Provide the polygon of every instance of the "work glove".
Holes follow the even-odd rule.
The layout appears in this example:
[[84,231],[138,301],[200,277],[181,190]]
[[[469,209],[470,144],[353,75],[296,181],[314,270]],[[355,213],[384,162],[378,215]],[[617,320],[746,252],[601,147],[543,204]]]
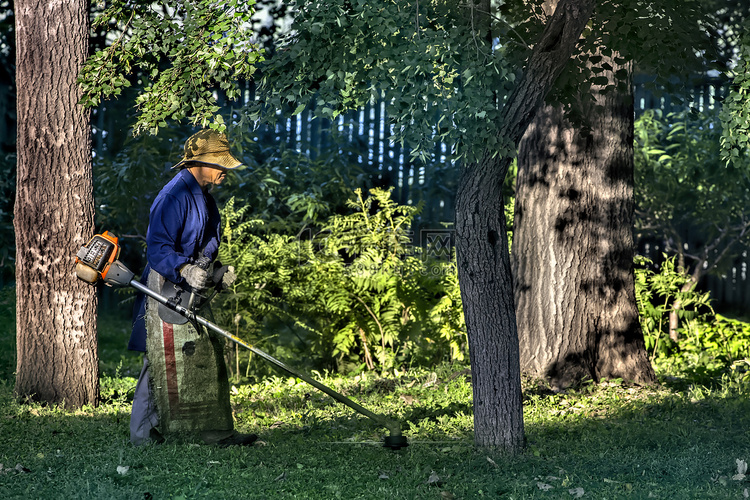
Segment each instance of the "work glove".
[[215,268],[213,276],[213,281],[217,287],[222,290],[225,290],[231,286],[235,281],[237,276],[234,267],[230,265],[226,265],[222,266],[220,262],[217,262]]
[[232,265],[227,266],[227,271],[223,274],[222,279],[222,289],[226,289],[230,287],[235,282],[237,277],[235,271],[235,269]]
[[197,265],[191,264],[186,264],[180,271],[183,277],[191,288],[195,290],[204,290],[209,285],[208,271]]

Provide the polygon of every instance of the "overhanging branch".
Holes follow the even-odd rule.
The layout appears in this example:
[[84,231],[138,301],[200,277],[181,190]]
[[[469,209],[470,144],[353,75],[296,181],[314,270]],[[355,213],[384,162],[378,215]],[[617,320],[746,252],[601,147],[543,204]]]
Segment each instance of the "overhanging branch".
[[583,30],[590,18],[597,0],[561,0],[547,24],[539,41],[534,47],[519,82],[511,93],[501,113],[502,127],[501,134],[513,144],[518,144],[541,104],[573,53]]

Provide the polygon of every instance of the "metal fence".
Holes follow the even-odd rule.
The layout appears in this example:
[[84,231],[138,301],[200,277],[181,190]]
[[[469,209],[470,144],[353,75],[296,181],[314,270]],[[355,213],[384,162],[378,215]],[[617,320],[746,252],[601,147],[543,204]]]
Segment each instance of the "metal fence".
[[[269,145],[284,143],[286,147],[315,156],[316,152],[338,144],[342,139],[360,149],[359,161],[379,183],[394,187],[395,199],[401,204],[414,204],[422,202],[424,206],[422,218],[426,224],[436,226],[454,221],[454,199],[460,165],[450,162],[446,154],[450,147],[447,143],[438,145],[432,153],[432,158],[427,164],[411,160],[409,147],[390,140],[391,135],[385,103],[381,101],[368,104],[364,108],[341,115],[335,122],[323,119],[314,119],[309,109],[281,120],[273,127],[261,126],[259,130],[259,141]],[[700,111],[715,108],[722,99],[726,87],[724,82],[717,78],[710,78],[690,83],[679,89],[682,96],[681,102],[666,90],[657,90],[648,77],[640,76],[635,78],[634,91],[634,104],[636,116],[648,109],[661,109],[665,115],[670,112],[692,107]],[[253,99],[252,84],[244,84],[243,100]]]
[[[646,77],[636,81],[635,92],[636,115],[647,109],[660,109],[665,115],[672,111],[682,111],[689,107],[701,112],[719,108],[728,90],[727,81],[720,78],[709,78],[689,83],[689,91],[682,93],[683,97],[681,101],[674,99],[668,92],[650,92]],[[750,309],[750,277],[748,273],[748,265],[750,257],[748,248],[739,248],[737,256],[730,266],[725,266],[721,272],[708,274],[702,278],[698,285],[699,290],[710,292],[715,308],[719,310],[729,310],[734,313],[741,314]],[[661,258],[666,244],[651,239],[638,241],[638,252],[658,262]],[[697,248],[704,244],[705,238],[687,226],[681,229],[680,239],[690,248]]]
[[[357,161],[370,175],[376,184],[394,188],[394,200],[401,204],[424,204],[420,220],[425,224],[439,226],[453,221],[453,207],[458,174],[460,166],[447,158],[448,144],[439,144],[434,148],[429,162],[415,161],[411,158],[412,149],[390,139],[394,135],[390,127],[386,102],[370,102],[362,108],[342,114],[334,120],[315,118],[309,108],[294,116],[287,116],[272,126],[262,125],[257,130],[259,142],[268,145],[279,145],[308,154],[314,158],[318,152],[345,144],[358,151]],[[244,100],[254,99],[251,84],[245,84],[242,94]]]

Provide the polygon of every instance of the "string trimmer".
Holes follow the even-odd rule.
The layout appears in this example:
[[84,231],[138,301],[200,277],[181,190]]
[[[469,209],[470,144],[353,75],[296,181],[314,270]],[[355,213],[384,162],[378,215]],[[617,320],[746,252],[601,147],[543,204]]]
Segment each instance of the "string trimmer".
[[94,236],[77,254],[75,271],[78,278],[93,285],[101,279],[108,286],[130,286],[195,323],[199,324],[212,331],[249,350],[279,368],[309,384],[340,402],[388,429],[389,435],[384,438],[384,446],[396,450],[408,446],[408,440],[402,435],[400,423],[370,411],[355,402],[305,374],[292,368],[263,351],[247,343],[208,320],[198,315],[194,311],[179,304],[172,298],[168,298],[134,279],[134,273],[119,261],[120,248],[118,238],[106,230],[103,234]]

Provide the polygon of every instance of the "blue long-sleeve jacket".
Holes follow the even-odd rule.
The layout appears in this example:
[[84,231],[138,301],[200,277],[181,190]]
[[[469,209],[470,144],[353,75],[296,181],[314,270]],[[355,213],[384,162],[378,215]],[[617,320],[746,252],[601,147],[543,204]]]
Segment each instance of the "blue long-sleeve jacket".
[[[177,285],[184,285],[185,281],[179,271],[182,266],[193,262],[204,254],[212,260],[216,259],[220,242],[221,226],[220,215],[215,201],[209,193],[203,191],[194,177],[187,169],[183,169],[162,189],[151,206],[147,236],[147,264],[140,281],[146,285],[151,268]],[[146,352],[145,305],[145,295],[138,293],[134,307],[133,328],[128,348],[137,351]]]

